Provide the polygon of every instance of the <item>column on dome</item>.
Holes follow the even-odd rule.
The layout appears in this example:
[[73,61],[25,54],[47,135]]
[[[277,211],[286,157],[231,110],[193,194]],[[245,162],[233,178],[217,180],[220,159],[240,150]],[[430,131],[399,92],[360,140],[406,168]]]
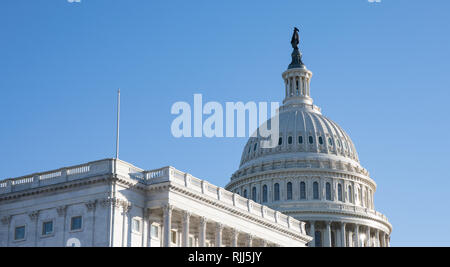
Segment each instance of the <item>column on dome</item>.
[[345,229],[346,223],[343,223],[342,221],[341,226],[341,233],[340,231],[341,237],[341,245],[342,247],[346,247],[346,236]]
[[379,231],[378,229],[375,229],[375,245],[376,247],[380,247]]
[[309,246],[310,247],[315,247],[315,221],[310,221],[310,235],[313,239],[310,241]]
[[354,239],[355,245],[355,247],[360,247],[360,242],[359,229],[359,225],[357,224],[355,224],[355,239],[354,237],[355,241]]
[[371,247],[371,238],[370,231],[371,233],[370,228],[371,227],[367,226],[366,231],[366,236],[367,242],[366,240],[367,247]]
[[331,221],[325,221],[326,231],[325,238],[325,242],[324,246],[327,247],[331,247]]
[[163,243],[164,247],[170,247],[171,245],[171,241],[170,239],[171,237],[172,217],[173,206],[169,205],[167,205],[163,207],[163,223],[164,231],[163,238],[164,242]]

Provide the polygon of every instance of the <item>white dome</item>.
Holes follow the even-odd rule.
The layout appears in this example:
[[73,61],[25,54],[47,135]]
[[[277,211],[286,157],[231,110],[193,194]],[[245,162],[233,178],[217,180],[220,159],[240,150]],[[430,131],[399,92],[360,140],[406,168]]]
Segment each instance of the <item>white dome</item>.
[[250,137],[244,149],[242,155],[240,167],[243,167],[267,160],[273,160],[275,156],[276,158],[286,157],[292,159],[298,159],[308,157],[326,157],[330,156],[334,159],[350,163],[353,165],[359,165],[358,156],[354,145],[350,138],[341,127],[331,120],[321,114],[317,107],[308,105],[290,105],[280,107],[279,120],[279,134],[280,138],[278,147],[272,148],[260,148],[260,138],[256,137]]

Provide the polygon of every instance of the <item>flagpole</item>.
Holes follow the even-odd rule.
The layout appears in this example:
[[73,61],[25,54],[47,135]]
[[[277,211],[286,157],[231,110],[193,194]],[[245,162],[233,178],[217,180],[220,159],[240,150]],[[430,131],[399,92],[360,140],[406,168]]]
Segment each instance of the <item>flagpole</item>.
[[118,96],[117,105],[118,103],[117,110],[117,124],[116,141],[116,159],[120,158],[119,157],[119,134],[120,116],[120,87],[118,90]]

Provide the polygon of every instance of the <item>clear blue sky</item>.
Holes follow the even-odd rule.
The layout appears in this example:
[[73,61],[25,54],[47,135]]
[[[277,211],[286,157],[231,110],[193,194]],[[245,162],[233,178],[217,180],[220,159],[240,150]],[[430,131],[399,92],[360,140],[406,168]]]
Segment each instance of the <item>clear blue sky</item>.
[[193,102],[193,93],[202,93],[205,101],[281,101],[284,92],[281,74],[290,62],[290,39],[293,26],[299,27],[304,62],[314,74],[311,86],[311,94],[326,116],[340,124],[354,141],[362,164],[378,184],[375,200],[376,208],[387,215],[394,227],[392,246],[450,245],[449,171],[450,131],[449,115],[450,3],[446,1],[383,0],[379,3],[370,3],[366,0],[338,1],[167,1],[83,0],[79,3],[70,3],[65,0],[2,0],[0,4],[0,178],[8,178],[114,156],[116,93],[118,87],[122,88],[121,158],[142,168],[149,169],[170,165],[223,187],[237,168],[246,138],[185,138],[177,139],[171,136],[170,125],[175,116],[170,114],[170,106],[177,101]]

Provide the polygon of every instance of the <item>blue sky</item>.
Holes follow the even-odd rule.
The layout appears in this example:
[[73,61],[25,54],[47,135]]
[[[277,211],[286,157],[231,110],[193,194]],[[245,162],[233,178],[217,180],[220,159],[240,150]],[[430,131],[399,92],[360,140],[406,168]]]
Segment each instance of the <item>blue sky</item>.
[[450,177],[448,170],[450,142],[448,135],[450,129],[448,105],[450,78],[448,64],[450,60],[450,3],[443,1],[383,0],[379,3],[370,3],[366,0],[336,1],[167,1],[83,0],[79,3],[70,3],[66,0],[2,0],[0,4],[0,126],[0,178],[8,178],[114,156],[115,150],[115,104],[117,87],[122,89],[121,137],[120,158],[142,168],[152,169],[170,165],[223,187],[237,168],[246,138],[173,138],[169,127],[175,116],[170,113],[171,105],[177,101],[193,102],[193,93],[203,93],[203,101],[282,101],[284,91],[281,74],[290,62],[292,27],[299,27],[304,62],[314,74],[311,85],[311,95],[324,114],[342,126],[354,141],[363,166],[369,170],[378,187],[375,197],[375,208],[387,215],[394,228],[391,241],[392,246],[450,245],[450,220],[448,192]]

